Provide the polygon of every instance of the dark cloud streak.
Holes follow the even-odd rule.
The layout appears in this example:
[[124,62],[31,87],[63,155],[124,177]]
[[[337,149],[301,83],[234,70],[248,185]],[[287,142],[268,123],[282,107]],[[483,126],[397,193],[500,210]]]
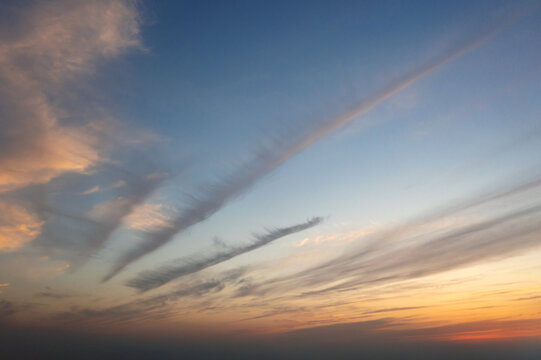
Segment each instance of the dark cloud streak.
[[174,261],[181,264],[164,265],[154,270],[147,270],[142,272],[134,279],[128,281],[127,285],[142,291],[147,291],[163,285],[177,278],[200,271],[211,266],[221,263],[239,255],[252,251],[280,238],[301,231],[308,229],[321,223],[323,219],[319,217],[315,217],[303,223],[288,227],[274,229],[262,235],[254,235],[254,242],[243,246],[238,246],[214,253],[203,258],[193,261],[186,261],[184,258]]

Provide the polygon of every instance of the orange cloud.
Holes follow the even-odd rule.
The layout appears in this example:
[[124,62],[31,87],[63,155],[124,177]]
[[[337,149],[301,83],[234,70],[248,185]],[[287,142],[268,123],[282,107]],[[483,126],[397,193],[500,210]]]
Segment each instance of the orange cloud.
[[45,223],[36,216],[19,206],[11,205],[0,201],[0,252],[10,252],[16,250],[26,243],[33,240],[40,234],[42,226]]
[[120,217],[124,216],[131,209],[132,203],[129,199],[121,197],[116,198],[96,205],[89,211],[88,216],[92,219],[98,222],[108,223],[111,222],[118,222]]
[[2,289],[1,288],[4,287],[10,286],[10,284],[8,283],[0,283],[0,295],[2,293]]
[[118,196],[118,198],[98,204],[92,208],[88,215],[92,219],[100,223],[118,222],[122,219],[123,225],[130,229],[149,231],[158,229],[171,226],[169,225],[170,216],[166,214],[163,204],[156,204],[148,203],[134,206],[132,200]]
[[171,226],[170,223],[171,217],[165,213],[163,204],[156,204],[148,203],[136,207],[133,212],[124,219],[124,223],[128,228],[148,231],[152,231]]
[[469,323],[457,324],[434,329],[434,334],[428,336],[428,339],[438,341],[477,342],[502,341],[505,340],[511,341],[523,338],[537,338],[541,337],[541,319],[537,318],[530,318],[532,319],[499,321],[489,320]]
[[[15,36],[4,36],[0,45],[0,103],[5,119],[0,125],[0,192],[16,189],[35,183],[46,183],[65,172],[86,172],[103,158],[103,135],[112,120],[106,115],[87,114],[83,109],[74,109],[73,94],[68,88],[72,88],[73,82],[92,72],[100,60],[118,55],[129,48],[139,46],[139,21],[137,9],[131,1],[104,1],[86,2],[53,1],[34,6],[20,19],[21,29]],[[70,110],[66,108],[65,103],[70,103]]]

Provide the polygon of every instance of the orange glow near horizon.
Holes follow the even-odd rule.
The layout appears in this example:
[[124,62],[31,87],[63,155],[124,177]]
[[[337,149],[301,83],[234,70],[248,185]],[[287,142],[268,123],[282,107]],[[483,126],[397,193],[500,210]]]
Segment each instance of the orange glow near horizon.
[[490,342],[513,341],[531,338],[541,338],[541,329],[494,329],[490,330],[470,331],[452,334],[438,338],[438,340],[442,340],[464,342]]

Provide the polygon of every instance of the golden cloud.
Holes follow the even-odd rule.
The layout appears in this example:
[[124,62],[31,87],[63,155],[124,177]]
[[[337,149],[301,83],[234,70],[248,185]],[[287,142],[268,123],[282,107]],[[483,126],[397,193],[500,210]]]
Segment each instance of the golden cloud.
[[38,217],[19,206],[8,204],[0,201],[0,252],[8,252],[15,251],[27,242],[31,241],[39,235],[44,222],[39,219]]
[[54,1],[39,4],[28,10],[20,19],[21,27],[15,36],[4,35],[0,44],[0,105],[5,119],[0,124],[0,192],[21,188],[33,183],[45,183],[66,172],[85,172],[102,159],[104,144],[103,135],[111,120],[104,114],[89,114],[82,109],[78,109],[71,90],[76,82],[93,72],[100,60],[115,56],[130,48],[139,47],[139,15],[134,3],[129,1],[104,0],[89,2]]

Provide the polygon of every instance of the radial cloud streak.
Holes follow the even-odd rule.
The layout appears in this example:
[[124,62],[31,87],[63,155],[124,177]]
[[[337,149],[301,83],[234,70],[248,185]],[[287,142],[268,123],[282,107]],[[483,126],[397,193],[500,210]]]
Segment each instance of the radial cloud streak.
[[251,251],[266,245],[276,240],[291,234],[302,231],[320,224],[324,220],[320,217],[315,217],[303,223],[283,228],[277,228],[269,231],[265,234],[261,235],[254,235],[254,241],[247,245],[228,248],[227,250],[214,253],[195,261],[187,261],[184,259],[179,259],[170,265],[165,265],[153,270],[147,270],[142,272],[135,278],[127,282],[128,286],[135,288],[141,291],[147,291],[163,285],[177,278],[197,272],[217,264],[224,262],[237,256]]
[[196,224],[205,220],[218,211],[229,202],[253,186],[263,177],[278,167],[299,152],[343,126],[366,113],[376,106],[409,86],[428,74],[483,43],[500,31],[512,21],[507,19],[489,30],[473,36],[450,51],[446,52],[387,84],[379,90],[368,96],[351,109],[331,120],[318,123],[315,127],[311,127],[301,136],[287,138],[275,144],[271,147],[261,149],[255,157],[245,166],[237,170],[232,176],[213,186],[210,191],[197,201],[187,210],[174,220],[170,228],[147,237],[146,242],[122,254],[109,273],[105,276],[104,281],[111,279],[128,265],[172,240],[174,236]]

